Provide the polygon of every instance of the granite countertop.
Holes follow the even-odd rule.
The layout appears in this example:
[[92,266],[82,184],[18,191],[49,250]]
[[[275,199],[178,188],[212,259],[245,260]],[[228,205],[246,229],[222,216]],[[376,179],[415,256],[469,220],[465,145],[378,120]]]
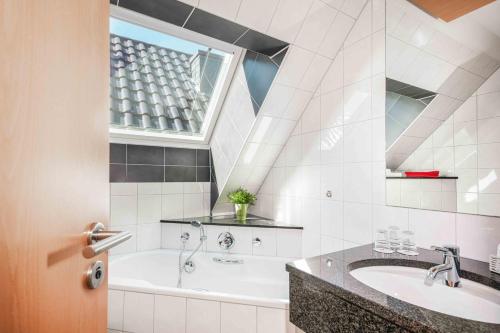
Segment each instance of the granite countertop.
[[[464,319],[429,310],[397,299],[376,290],[366,285],[352,277],[349,272],[354,269],[368,266],[385,265],[407,266],[427,269],[442,262],[442,254],[437,252],[418,248],[420,255],[411,257],[399,254],[384,254],[373,251],[373,245],[371,244],[319,256],[295,261],[286,265],[287,271],[345,300],[411,331],[424,332],[500,332],[500,325]],[[500,291],[500,275],[489,271],[487,263],[461,257],[461,277],[487,285]]]
[[178,223],[189,224],[192,220],[197,220],[206,225],[233,226],[250,227],[273,228],[294,229],[298,229],[302,230],[304,228],[301,226],[291,225],[257,216],[253,215],[249,215],[245,221],[240,221],[236,219],[234,215],[224,215],[220,216],[207,216],[187,218],[171,219],[166,219],[159,221],[162,223]]

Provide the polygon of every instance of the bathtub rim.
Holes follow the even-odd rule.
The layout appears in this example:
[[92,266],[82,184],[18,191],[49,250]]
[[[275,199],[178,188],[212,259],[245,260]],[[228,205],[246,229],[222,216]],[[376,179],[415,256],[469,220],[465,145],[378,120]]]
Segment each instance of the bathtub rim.
[[[193,289],[187,289],[149,284],[145,285],[133,284],[123,278],[112,278],[108,275],[108,290],[113,290],[135,292],[157,295],[162,295],[197,299],[257,306],[289,310],[289,299],[259,297],[237,294],[233,294],[211,291],[201,291]],[[172,249],[154,249],[156,250],[143,251],[125,254],[109,256],[109,265],[118,260],[142,254],[167,252],[168,253],[178,253],[180,250]],[[235,257],[260,259],[273,261],[273,259],[277,260],[287,260],[292,261],[297,259],[295,258],[259,256],[231,254]],[[219,252],[212,252],[206,251],[205,254],[222,254]]]

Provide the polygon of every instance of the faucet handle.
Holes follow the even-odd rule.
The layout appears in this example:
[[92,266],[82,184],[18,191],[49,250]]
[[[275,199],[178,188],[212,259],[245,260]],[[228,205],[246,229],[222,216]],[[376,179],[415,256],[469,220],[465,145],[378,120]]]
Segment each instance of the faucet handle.
[[433,250],[438,251],[443,253],[443,255],[448,256],[459,257],[460,255],[460,249],[458,246],[452,245],[443,245],[442,247],[436,246],[431,246],[431,250]]

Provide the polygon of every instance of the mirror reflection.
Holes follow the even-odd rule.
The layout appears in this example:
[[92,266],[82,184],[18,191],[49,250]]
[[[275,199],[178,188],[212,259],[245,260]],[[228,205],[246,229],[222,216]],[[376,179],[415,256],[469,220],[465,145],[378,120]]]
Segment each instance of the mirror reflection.
[[500,27],[482,25],[481,15],[491,15],[492,10],[500,16],[500,4],[496,2],[454,19],[434,17],[407,0],[387,0],[386,5],[386,201],[388,205],[425,209],[500,216]]

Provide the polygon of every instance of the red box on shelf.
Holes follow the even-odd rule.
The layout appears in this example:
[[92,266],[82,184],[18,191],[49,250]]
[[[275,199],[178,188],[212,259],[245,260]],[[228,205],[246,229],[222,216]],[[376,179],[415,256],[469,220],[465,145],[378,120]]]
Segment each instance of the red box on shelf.
[[440,172],[438,171],[409,171],[405,172],[406,177],[413,178],[435,178],[439,177]]

